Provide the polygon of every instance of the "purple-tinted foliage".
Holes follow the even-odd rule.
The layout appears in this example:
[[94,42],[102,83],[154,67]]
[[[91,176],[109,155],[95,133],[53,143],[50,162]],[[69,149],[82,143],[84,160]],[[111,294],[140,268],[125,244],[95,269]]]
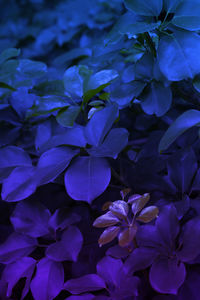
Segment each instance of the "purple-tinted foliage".
[[54,243],[47,247],[46,252],[46,256],[51,259],[55,261],[66,261],[64,260],[76,261],[78,257],[78,255],[81,249],[83,241],[83,238],[81,233],[78,228],[74,226],[71,226],[62,233],[61,240]]
[[29,237],[25,235],[13,232],[7,239],[4,243],[0,245],[0,262],[6,264],[13,262],[22,257],[28,255],[36,248],[37,244],[37,240],[34,238]]
[[51,300],[59,294],[63,287],[64,279],[64,272],[62,264],[58,262],[53,261],[47,258],[42,258],[37,265],[37,267],[35,275],[31,282],[30,288],[32,293],[35,300]]
[[110,299],[125,299],[128,297],[133,297],[138,295],[137,290],[139,282],[139,278],[131,275],[127,275],[124,270],[123,262],[119,259],[112,258],[109,256],[105,256],[102,260],[98,262],[97,267],[97,274],[90,274],[80,277],[76,279],[71,279],[65,283],[64,287],[73,294],[80,294],[84,292],[90,291],[94,291],[100,289],[106,288],[110,295]]
[[125,263],[126,272],[132,272],[143,269],[151,265],[149,277],[152,287],[157,291],[161,293],[177,294],[179,288],[184,282],[186,275],[186,270],[183,262],[188,262],[196,258],[200,251],[200,219],[197,217],[189,221],[181,228],[181,232],[176,210],[172,204],[164,207],[154,225],[141,226],[138,230],[136,237],[139,248],[133,251],[133,252],[128,258]]

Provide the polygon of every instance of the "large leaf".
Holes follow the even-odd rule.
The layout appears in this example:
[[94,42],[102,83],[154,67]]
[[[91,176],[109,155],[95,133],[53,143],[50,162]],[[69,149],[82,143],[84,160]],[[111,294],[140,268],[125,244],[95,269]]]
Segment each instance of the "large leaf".
[[80,111],[80,107],[78,106],[70,106],[68,107],[63,109],[59,111],[56,117],[56,119],[60,125],[64,126],[65,127],[73,127],[75,121]]
[[51,149],[42,154],[38,162],[36,172],[39,182],[38,184],[41,185],[46,184],[53,180],[61,173],[66,169],[70,162],[73,157],[78,154],[79,150],[73,150],[67,147],[61,146],[60,147],[54,148]]
[[118,109],[117,105],[109,105],[103,109],[94,113],[94,114],[88,123],[85,129],[85,135],[87,139],[87,143],[94,146],[97,146],[102,143],[103,139],[110,129],[118,115]]
[[22,200],[26,198],[35,192],[38,183],[38,179],[34,176],[36,168],[32,166],[31,167],[25,166],[21,167],[18,167],[14,169],[11,173],[3,182],[2,192],[1,194],[2,198],[4,201],[13,202]]
[[46,256],[51,259],[55,261],[66,261],[64,260],[73,261],[77,261],[78,256],[82,246],[83,240],[82,234],[81,233],[78,228],[74,226],[70,226],[67,230],[64,231],[62,235],[61,240],[54,243],[48,246],[46,250]]
[[46,64],[42,63],[43,62],[34,61],[27,59],[21,59],[19,62],[18,71],[24,75],[31,78],[34,77],[40,77],[46,73],[47,72],[47,68]]
[[20,299],[23,300],[24,298],[27,294],[29,290],[31,278],[32,277],[36,262],[33,258],[29,257],[24,257],[12,263],[7,265],[6,266],[3,272],[2,277],[3,281],[4,281],[8,284],[7,291],[7,297],[11,298],[12,291],[14,287],[21,278],[26,278],[26,282],[22,292],[22,295]]
[[9,236],[5,242],[0,245],[0,262],[5,264],[14,262],[21,257],[29,255],[36,247],[37,245],[37,239],[33,238],[17,233],[14,232]]
[[169,109],[171,105],[172,101],[172,95],[170,87],[164,87],[161,83],[157,82],[152,82],[148,90],[148,93],[147,91],[138,99],[142,99],[141,105],[145,113],[149,114],[150,115],[154,114],[159,117],[165,114]]
[[110,181],[111,177],[111,173],[110,168],[108,163],[105,159],[92,157],[86,156],[88,157],[77,157],[67,170],[65,174],[65,186],[68,194],[75,200],[86,201],[90,203],[97,197],[104,192],[108,185]]
[[128,131],[124,128],[113,128],[108,134],[102,144],[97,147],[95,147],[95,146],[89,149],[87,149],[87,152],[91,155],[97,157],[108,157],[117,158],[117,156],[126,146],[128,142],[128,135],[129,135]]
[[33,201],[22,201],[16,205],[15,209],[10,218],[12,224],[16,232],[17,232],[28,235],[32,237],[38,237],[43,236],[49,233],[48,226],[48,222],[50,217],[50,213],[48,209],[39,202]]
[[182,1],[178,0],[163,0],[163,7],[165,11],[169,14],[169,13],[173,13],[175,12],[177,7],[180,3]]
[[192,109],[185,112],[174,121],[167,130],[164,135],[160,141],[159,146],[159,152],[161,152],[167,149],[177,138],[179,136],[191,127],[200,125],[200,112]]
[[153,23],[144,22],[140,21],[140,22],[129,24],[125,26],[121,29],[118,31],[122,34],[126,34],[127,35],[129,39],[134,37],[134,35],[139,34],[153,30],[159,27],[161,23],[160,21],[156,23],[151,22]]
[[172,20],[172,24],[173,24],[179,27],[187,30],[194,31],[200,30],[200,17],[198,16],[175,16]]
[[137,14],[147,16],[159,16],[160,12],[161,14],[162,6],[162,0],[151,0],[153,1],[145,0],[124,0],[126,8],[132,11]]
[[39,262],[37,266],[37,270],[35,275],[31,283],[31,291],[35,300],[51,300],[53,299],[59,294],[63,287],[64,279],[64,272],[63,267],[61,263],[52,261],[47,258],[42,258]]
[[199,73],[200,65],[200,58],[199,54],[200,50],[200,38],[198,34],[185,31],[176,31],[173,35],[161,37],[159,44],[158,51],[158,60],[161,71],[165,75],[168,80],[175,81],[179,81],[185,79],[192,78]]
[[88,101],[89,100],[94,96],[101,91],[112,82],[112,80],[116,79],[118,77],[118,73],[114,70],[103,70],[91,75],[91,76],[87,82],[84,89],[84,101]]

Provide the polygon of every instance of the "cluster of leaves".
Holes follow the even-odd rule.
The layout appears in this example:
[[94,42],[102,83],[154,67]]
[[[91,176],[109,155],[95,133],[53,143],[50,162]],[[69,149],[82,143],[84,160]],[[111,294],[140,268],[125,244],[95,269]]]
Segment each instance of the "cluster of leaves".
[[0,31],[0,181],[1,185],[0,216],[0,298],[4,300],[15,299],[51,300],[55,299],[134,300],[176,300],[199,299],[200,261],[200,146],[199,134],[200,116],[199,108],[200,98],[200,0],[86,0],[68,0],[56,1],[34,0],[12,1],[12,5],[2,0]]

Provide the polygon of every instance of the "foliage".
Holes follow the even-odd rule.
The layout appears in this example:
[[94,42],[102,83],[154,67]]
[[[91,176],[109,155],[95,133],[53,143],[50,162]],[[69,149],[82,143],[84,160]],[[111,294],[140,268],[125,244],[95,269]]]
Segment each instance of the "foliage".
[[199,108],[200,98],[200,0],[84,0],[68,0],[56,1],[34,0],[9,1],[3,0],[1,5],[0,40],[0,179],[1,186],[0,217],[0,299],[48,300],[59,299],[128,300],[163,299],[176,300],[199,299],[200,261],[200,146],[199,134],[200,116]]

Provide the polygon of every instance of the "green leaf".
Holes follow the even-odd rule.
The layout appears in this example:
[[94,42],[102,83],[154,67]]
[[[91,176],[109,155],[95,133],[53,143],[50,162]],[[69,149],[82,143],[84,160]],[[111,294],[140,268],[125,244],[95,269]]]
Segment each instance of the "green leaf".
[[159,152],[161,152],[167,149],[177,138],[178,137],[187,130],[194,126],[199,126],[200,124],[200,111],[194,110],[192,109],[185,112],[175,120],[167,130],[161,140],[159,144]]
[[13,91],[16,91],[16,89],[9,85],[3,82],[0,82],[0,88],[9,89]]
[[56,117],[57,122],[62,126],[65,127],[73,127],[75,121],[80,111],[80,107],[78,106],[69,106],[69,107],[62,109],[59,111]]
[[65,92],[64,87],[63,81],[61,80],[52,80],[50,81],[46,81],[39,84],[35,86],[34,85],[33,92],[40,96],[53,95],[62,96],[66,95],[63,93]]
[[132,24],[130,24],[119,30],[120,33],[123,34],[127,34],[127,35],[129,39],[134,37],[134,35],[150,31],[155,29],[159,27],[161,23],[160,21],[156,23],[139,22]]
[[171,23],[179,27],[187,30],[194,31],[200,30],[200,16],[176,16],[172,19]]
[[150,0],[152,1],[146,0],[125,0],[124,3],[127,9],[131,10],[132,11],[137,14],[145,16],[159,16],[161,12],[163,3],[162,2],[164,1],[160,0]]
[[185,31],[177,31],[173,35],[169,36],[165,36],[161,37],[159,44],[158,51],[158,60],[161,71],[165,75],[168,80],[175,81],[179,81],[185,79],[192,78],[199,73],[200,67],[200,37],[198,34]]
[[21,51],[20,49],[13,48],[9,48],[5,50],[0,54],[0,64],[1,64],[7,60],[15,57],[19,56]]
[[107,86],[115,79],[118,77],[118,73],[114,70],[103,70],[96,73],[90,77],[84,89],[84,101],[86,102],[92,98],[94,96],[101,91]]

